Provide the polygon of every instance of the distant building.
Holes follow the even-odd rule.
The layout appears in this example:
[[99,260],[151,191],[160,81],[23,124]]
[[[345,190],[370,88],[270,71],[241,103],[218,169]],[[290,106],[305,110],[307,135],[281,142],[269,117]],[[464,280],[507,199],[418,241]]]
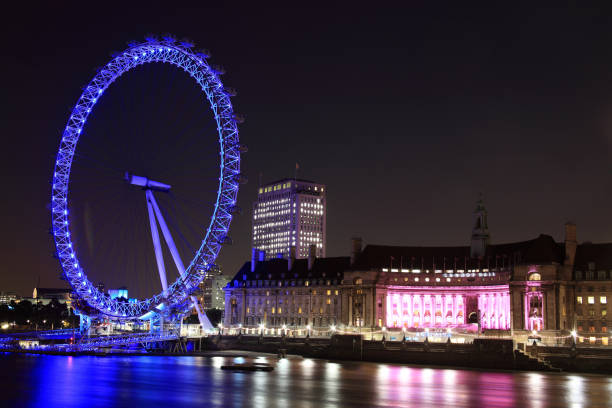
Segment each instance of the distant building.
[[285,258],[289,258],[291,246],[295,247],[295,258],[308,258],[310,245],[316,245],[316,257],[325,257],[326,251],[326,189],[325,185],[309,181],[297,179],[284,179],[259,187],[257,199],[253,205],[253,223],[252,240],[253,248],[262,251],[266,259],[274,258],[280,255]]
[[217,267],[210,270],[200,285],[202,292],[200,299],[200,303],[203,310],[217,309],[224,310],[225,306],[225,296],[223,290],[229,281],[228,277],[224,275],[220,269]]
[[307,262],[290,256],[286,259],[265,259],[255,250],[251,261],[244,264],[225,289],[226,298],[225,325],[256,329],[261,325],[271,329],[285,326],[302,332],[306,326],[327,330],[332,324],[338,327],[399,330],[447,329],[460,330],[488,330],[503,331],[524,342],[534,331],[551,341],[569,341],[571,331],[576,331],[578,342],[609,345],[608,297],[612,295],[612,243],[597,244],[577,242],[575,224],[566,223],[564,242],[557,242],[547,234],[530,240],[503,244],[490,244],[485,207],[480,200],[477,206],[470,245],[445,247],[362,245],[361,239],[353,239],[351,256],[338,258],[316,258],[313,250]]
[[39,287],[35,288],[34,287],[32,299],[49,300],[54,299],[67,301],[71,299],[72,290],[68,288],[37,288]]
[[14,292],[0,292],[0,304],[10,304],[11,302],[20,300],[20,296],[18,295]]
[[114,289],[110,289],[108,290],[108,294],[111,299],[115,299],[120,298],[129,299],[128,295],[128,291],[127,287],[120,287],[122,288]]
[[40,288],[36,287],[38,288],[34,288],[32,298],[24,298],[21,300],[27,300],[33,303],[39,303],[44,305],[48,304],[53,300],[57,300],[59,303],[68,305],[69,311],[72,304],[72,298],[71,296],[72,290],[68,288]]

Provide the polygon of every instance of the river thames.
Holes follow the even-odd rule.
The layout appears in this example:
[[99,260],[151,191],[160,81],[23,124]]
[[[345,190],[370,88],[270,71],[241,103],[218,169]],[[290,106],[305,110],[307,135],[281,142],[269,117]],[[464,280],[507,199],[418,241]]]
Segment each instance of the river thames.
[[234,372],[220,370],[221,365],[245,360],[240,357],[170,357],[144,356],[108,357],[82,356],[78,357],[3,354],[0,358],[3,406],[58,407],[110,407],[114,406],[147,407],[354,407],[538,407],[597,407],[612,406],[612,377],[599,375],[522,372],[492,372],[353,362],[330,362],[322,360],[291,358],[278,361],[274,358],[259,357],[256,361],[276,364],[273,372]]

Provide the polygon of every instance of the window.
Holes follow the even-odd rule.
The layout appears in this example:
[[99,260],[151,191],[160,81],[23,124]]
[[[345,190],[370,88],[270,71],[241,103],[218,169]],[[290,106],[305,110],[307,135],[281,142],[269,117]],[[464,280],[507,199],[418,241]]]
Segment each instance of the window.
[[331,299],[329,298],[327,298],[326,303],[326,304],[330,305],[328,304],[331,304]]
[[601,310],[601,313],[602,317],[608,316],[607,315],[607,310]]
[[595,300],[595,297],[593,296],[588,296],[587,300],[588,304],[594,304],[595,302],[594,298]]
[[339,293],[338,289],[337,291],[336,289],[334,292],[334,296],[335,294],[337,296]]
[[274,314],[275,314],[275,307],[272,307],[271,309],[271,313]]
[[595,331],[595,326],[590,326],[589,328],[589,332],[592,333],[596,332]]
[[379,318],[378,321],[378,326],[381,327],[382,327],[382,319]]
[[604,334],[605,333],[607,332],[607,328],[606,326],[602,326],[601,330]]
[[317,295],[317,290],[313,290],[312,293],[313,295]]
[[302,314],[302,308],[300,307],[298,307],[298,314]]
[[248,307],[247,306],[246,311],[247,314],[250,313],[250,308]]
[[305,286],[309,287],[307,286],[309,286],[309,281],[305,281]]
[[363,279],[361,278],[357,278],[354,280],[354,284],[357,285],[362,285],[363,283]]
[[282,308],[280,307],[278,307],[278,313],[281,314],[282,312]]
[[327,290],[326,292],[327,296],[331,295],[331,290]]
[[540,281],[541,279],[541,275],[538,273],[531,273],[528,279],[531,281]]
[[600,296],[600,303],[603,304],[607,304],[607,297],[605,296]]

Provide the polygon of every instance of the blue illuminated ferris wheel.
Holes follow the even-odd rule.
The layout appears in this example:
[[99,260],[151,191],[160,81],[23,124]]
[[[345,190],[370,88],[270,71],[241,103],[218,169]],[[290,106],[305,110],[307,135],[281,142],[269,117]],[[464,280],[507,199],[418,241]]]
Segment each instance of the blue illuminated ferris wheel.
[[[162,39],[147,38],[146,42],[130,44],[129,48],[113,57],[111,61],[100,69],[84,90],[72,111],[62,135],[53,175],[51,204],[52,216],[52,228],[57,254],[65,278],[70,284],[76,297],[91,310],[105,318],[124,320],[143,318],[152,314],[183,313],[191,307],[196,307],[202,325],[207,329],[210,324],[199,308],[193,295],[209,270],[213,267],[222,245],[229,241],[228,232],[233,215],[237,210],[236,202],[239,185],[243,178],[240,173],[240,154],[246,150],[240,144],[237,124],[241,122],[240,116],[234,113],[230,98],[235,92],[224,87],[219,77],[221,72],[207,64],[207,53],[192,51],[193,44],[186,42],[178,42],[169,36]],[[210,106],[215,120],[219,146],[220,164],[214,208],[208,227],[201,231],[202,240],[193,257],[185,267],[155,197],[156,193],[170,191],[171,185],[127,172],[124,176],[127,182],[142,189],[150,223],[151,234],[162,291],[146,299],[128,302],[112,298],[97,288],[87,276],[87,265],[80,264],[77,250],[71,237],[69,199],[70,172],[80,136],[87,132],[86,125],[88,117],[109,86],[125,73],[141,65],[152,63],[170,64],[183,70],[192,77],[202,90]],[[158,224],[178,272],[178,277],[172,284],[167,282]]]

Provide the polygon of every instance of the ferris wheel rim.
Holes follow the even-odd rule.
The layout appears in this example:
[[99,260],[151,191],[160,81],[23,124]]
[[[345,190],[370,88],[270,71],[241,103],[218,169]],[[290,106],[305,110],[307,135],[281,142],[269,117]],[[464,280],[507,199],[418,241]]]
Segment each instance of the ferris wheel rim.
[[[141,318],[149,313],[185,303],[213,265],[227,236],[235,207],[240,179],[240,149],[237,121],[230,99],[231,92],[226,91],[219,77],[219,73],[208,64],[206,54],[191,52],[192,44],[184,43],[176,44],[171,38],[165,37],[163,41],[149,38],[144,43],[130,44],[129,48],[115,56],[99,71],[84,89],[70,115],[62,136],[54,167],[51,198],[52,230],[56,248],[56,253],[63,271],[63,276],[70,284],[76,297],[82,300],[90,307],[109,318],[120,319],[134,319]],[[182,69],[194,79],[206,96],[216,121],[220,156],[219,180],[214,210],[200,246],[183,274],[164,291],[146,299],[132,303],[118,301],[103,294],[88,278],[80,263],[70,236],[69,208],[68,204],[70,172],[78,141],[89,116],[99,99],[114,81],[130,70],[148,63],[167,63]]]

